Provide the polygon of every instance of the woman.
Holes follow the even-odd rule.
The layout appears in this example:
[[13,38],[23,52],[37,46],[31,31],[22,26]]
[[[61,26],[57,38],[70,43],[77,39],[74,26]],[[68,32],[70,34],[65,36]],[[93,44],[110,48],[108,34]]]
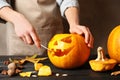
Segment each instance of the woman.
[[[15,0],[14,5],[14,11],[11,7],[7,2],[6,0],[0,0],[0,15],[1,19],[3,19],[8,22],[7,25],[7,44],[8,54],[11,55],[30,55],[35,53],[39,53],[41,54],[45,53],[45,49],[41,48],[40,44],[47,46],[48,43],[52,36],[58,33],[63,33],[63,27],[61,14],[64,18],[66,18],[69,24],[69,29],[70,33],[84,34],[85,36],[85,41],[88,46],[88,47],[92,48],[93,46],[93,37],[91,33],[87,27],[79,25],[79,17],[78,13],[79,5],[77,0],[23,0],[25,1],[19,0]],[[8,2],[12,3],[10,1]],[[35,47],[37,46],[38,48]],[[11,0],[12,1],[14,0]],[[34,44],[36,45],[33,45]]]

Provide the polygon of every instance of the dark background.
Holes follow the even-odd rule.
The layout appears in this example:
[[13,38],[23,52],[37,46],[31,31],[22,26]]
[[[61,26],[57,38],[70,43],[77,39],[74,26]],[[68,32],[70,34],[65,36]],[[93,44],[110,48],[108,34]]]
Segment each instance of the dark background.
[[[79,0],[80,6],[80,24],[83,25],[88,26],[90,29],[94,37],[94,48],[92,50],[91,54],[95,54],[97,53],[96,50],[98,46],[102,46],[104,49],[106,54],[107,52],[107,42],[108,36],[112,29],[120,24],[120,0]],[[8,53],[6,51],[6,28],[4,24],[0,24],[0,51],[1,55]]]
[[107,40],[109,35],[113,28],[119,25],[120,25],[120,0],[79,0],[80,6],[80,23],[83,25],[85,25],[89,27],[94,37],[94,48],[92,50],[92,54],[96,54],[96,50],[98,46],[102,46],[104,49],[106,54],[107,52]]

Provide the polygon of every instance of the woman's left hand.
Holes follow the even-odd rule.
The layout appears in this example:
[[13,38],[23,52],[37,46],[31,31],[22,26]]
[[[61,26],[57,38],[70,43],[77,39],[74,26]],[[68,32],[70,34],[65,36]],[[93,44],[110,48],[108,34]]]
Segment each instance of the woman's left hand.
[[89,46],[87,47],[93,48],[93,45],[94,39],[88,27],[80,25],[70,25],[70,30],[69,28],[70,33],[76,33],[82,35],[84,35],[85,39],[85,43]]

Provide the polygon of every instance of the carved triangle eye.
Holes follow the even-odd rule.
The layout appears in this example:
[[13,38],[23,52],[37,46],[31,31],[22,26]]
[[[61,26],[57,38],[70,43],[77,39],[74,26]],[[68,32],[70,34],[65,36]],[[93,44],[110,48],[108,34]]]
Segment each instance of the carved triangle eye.
[[66,43],[71,43],[72,42],[71,37],[72,36],[69,36],[64,38],[60,41],[62,41]]
[[67,43],[71,43],[72,41],[71,36],[67,36],[69,37],[62,38],[61,40],[55,41],[54,45],[59,45],[59,41],[60,42],[64,43],[62,42]]

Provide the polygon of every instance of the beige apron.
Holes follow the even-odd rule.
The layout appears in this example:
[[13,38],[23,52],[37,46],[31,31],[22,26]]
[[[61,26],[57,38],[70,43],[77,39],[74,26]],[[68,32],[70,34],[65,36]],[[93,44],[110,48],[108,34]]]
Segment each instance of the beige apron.
[[[25,16],[32,24],[35,28],[37,32],[38,33],[41,40],[41,43],[46,46],[47,46],[48,43],[52,36],[57,33],[62,33],[63,31],[63,27],[60,14],[59,10],[56,3],[56,0],[16,0],[15,7],[16,5],[16,10],[25,15]],[[7,44],[8,54],[11,55],[31,55],[35,53],[37,53],[41,55],[45,53],[46,50],[42,48],[40,49],[39,49],[34,45],[28,45],[26,44],[22,41],[21,40],[16,34],[13,26],[11,25],[13,24],[7,23]]]

